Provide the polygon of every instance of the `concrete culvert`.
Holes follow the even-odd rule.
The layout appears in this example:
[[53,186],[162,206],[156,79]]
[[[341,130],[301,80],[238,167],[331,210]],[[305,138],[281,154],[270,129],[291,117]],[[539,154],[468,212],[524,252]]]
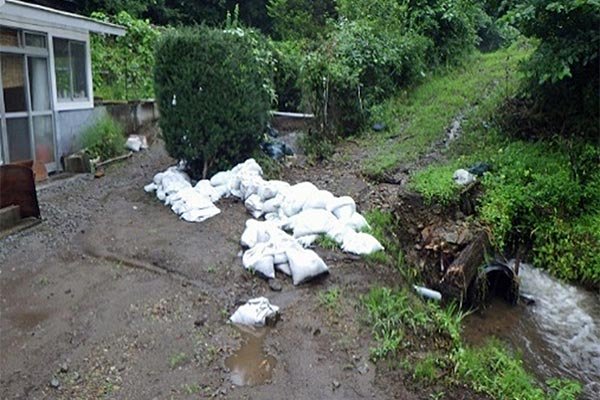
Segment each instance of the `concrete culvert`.
[[516,304],[519,294],[519,285],[514,272],[512,268],[503,262],[495,261],[484,266],[478,276],[473,280],[469,286],[467,295],[470,306],[475,307],[485,304],[489,304],[493,298],[500,298],[511,304]]

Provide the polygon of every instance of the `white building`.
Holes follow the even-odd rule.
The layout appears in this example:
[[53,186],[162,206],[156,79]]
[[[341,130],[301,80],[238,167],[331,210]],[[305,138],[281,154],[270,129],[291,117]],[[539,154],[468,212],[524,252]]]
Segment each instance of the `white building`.
[[60,157],[76,150],[79,135],[92,116],[94,109],[90,44],[90,32],[122,36],[126,29],[117,25],[101,22],[82,16],[15,0],[0,0],[0,115],[1,123],[0,146],[0,164],[33,159],[44,163],[48,171],[60,169],[59,162]]

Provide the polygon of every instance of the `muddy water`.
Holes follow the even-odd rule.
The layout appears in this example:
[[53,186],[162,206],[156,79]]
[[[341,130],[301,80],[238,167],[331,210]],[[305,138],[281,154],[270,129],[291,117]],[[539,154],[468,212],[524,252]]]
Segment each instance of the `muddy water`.
[[268,328],[253,329],[240,327],[235,327],[241,336],[241,347],[225,360],[225,365],[230,371],[230,377],[233,384],[240,386],[248,385],[253,386],[268,382],[271,378],[274,369],[277,363],[276,358],[264,352],[264,341]]
[[520,353],[526,365],[542,381],[552,377],[563,377],[579,380],[584,386],[584,398],[595,398],[600,391],[600,294],[591,292],[559,282],[544,272],[522,263],[520,269],[521,293],[531,295],[536,302],[531,305],[520,304],[513,307],[500,300],[495,300],[489,307],[466,318],[464,327],[465,339],[472,344],[481,344],[492,335],[505,340]]

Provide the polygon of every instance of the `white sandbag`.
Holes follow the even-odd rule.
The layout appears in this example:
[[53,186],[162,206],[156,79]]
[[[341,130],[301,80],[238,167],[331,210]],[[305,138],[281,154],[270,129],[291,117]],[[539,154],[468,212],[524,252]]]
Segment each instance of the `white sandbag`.
[[157,190],[158,186],[153,182],[145,186],[144,187],[144,191],[148,193],[152,192]]
[[275,278],[274,264],[273,260],[272,251],[266,243],[257,243],[255,246],[244,252],[242,259],[243,264],[246,270],[253,271],[266,278]]
[[212,202],[216,202],[221,198],[221,194],[211,185],[210,181],[205,179],[198,181],[194,188],[196,191],[205,196],[209,197]]
[[335,199],[335,196],[330,192],[326,190],[319,190],[308,198],[303,206],[303,210],[314,209],[327,209],[327,205]]
[[346,218],[340,219],[340,222],[356,231],[359,231],[370,228],[369,224],[363,216],[359,213],[355,211],[350,218]]
[[295,239],[299,244],[301,244],[303,248],[307,248],[312,246],[315,241],[319,238],[319,235],[315,234],[311,235],[302,236]]
[[192,209],[182,214],[181,214],[180,218],[186,221],[191,222],[201,222],[212,217],[213,217],[221,212],[219,208],[213,206],[213,207],[201,209]]
[[265,214],[278,212],[279,208],[280,208],[283,197],[283,196],[279,194],[274,197],[264,201],[263,206],[263,211]]
[[291,227],[293,231],[294,238],[298,238],[304,236],[326,233],[338,222],[336,217],[328,211],[323,209],[311,209],[303,211],[291,218]]
[[254,222],[259,222],[254,220],[247,220],[245,225],[247,226],[242,234],[240,242],[243,248],[252,248],[257,244],[258,240],[258,225]]
[[230,171],[223,171],[216,173],[210,180],[210,184],[214,187],[226,185],[228,184],[232,176],[232,172]]
[[288,262],[288,258],[286,253],[284,249],[282,252],[273,254],[274,263],[275,265],[280,264],[286,263]]
[[214,189],[217,192],[219,199],[224,197],[228,197],[230,196],[230,192],[227,184],[223,184],[225,185],[215,186]]
[[162,188],[158,188],[156,194],[157,198],[161,201],[165,201],[166,199],[166,194]]
[[303,283],[320,275],[328,272],[328,268],[321,258],[313,251],[305,249],[289,248],[286,252],[292,276],[293,284],[296,285]]
[[[190,187],[172,194],[168,199],[172,206],[173,211],[180,214],[191,209],[202,209],[215,207],[214,205],[209,197],[198,192],[194,188]],[[182,211],[175,211],[179,209]]]
[[292,186],[284,191],[284,198],[282,202],[281,207],[287,217],[295,215],[301,211],[307,199],[313,196],[318,190],[311,182],[303,182]]
[[345,219],[349,218],[354,214],[356,210],[356,206],[354,201],[351,197],[347,196],[341,196],[343,197],[335,198],[327,203],[327,210],[333,213],[337,218],[341,219]]
[[333,225],[331,229],[327,232],[327,236],[333,240],[337,243],[341,245],[344,241],[344,237],[349,234],[355,233],[353,229],[348,226],[340,221]]
[[126,141],[125,146],[128,149],[135,152],[138,152],[142,149],[144,149],[148,147],[146,142],[145,148],[142,138],[138,135],[130,135]]
[[284,191],[290,188],[290,184],[286,182],[277,180],[272,180],[270,181],[265,181],[263,185],[257,189],[257,194],[262,198],[263,202],[273,198]]
[[289,235],[282,231],[274,224],[268,221],[260,221],[253,219],[248,219],[245,224],[246,228],[242,234],[241,241],[242,246],[250,248],[255,246],[258,243],[264,243],[276,238],[282,238]]
[[[252,174],[248,174],[245,172],[240,173],[240,190],[243,199],[247,199],[251,196],[257,194],[260,187],[264,186],[265,182],[261,176]],[[259,195],[259,199],[262,201]]]
[[263,214],[263,204],[261,198],[256,194],[252,194],[252,195],[248,197],[244,204],[246,208],[254,218],[260,218]]
[[342,249],[343,251],[358,255],[366,255],[371,254],[378,251],[384,250],[384,247],[372,236],[368,234],[364,233],[357,233],[353,231],[349,231],[344,237],[342,245]]
[[292,276],[290,266],[288,262],[284,262],[286,263],[275,264],[275,269],[287,275],[288,276]]
[[235,173],[242,171],[251,173],[262,176],[263,172],[262,169],[258,163],[252,158],[251,158],[236,166],[231,170]]
[[260,298],[251,299],[243,305],[238,308],[230,318],[231,322],[236,324],[256,326],[264,326],[268,318],[275,317],[279,311],[279,307],[270,304],[269,300],[264,297],[258,297]]

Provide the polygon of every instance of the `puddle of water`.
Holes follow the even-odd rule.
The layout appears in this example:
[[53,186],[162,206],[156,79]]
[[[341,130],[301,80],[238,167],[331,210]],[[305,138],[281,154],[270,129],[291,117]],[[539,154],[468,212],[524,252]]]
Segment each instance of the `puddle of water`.
[[476,345],[482,344],[491,336],[495,336],[508,342],[514,348],[520,352],[527,367],[542,381],[552,377],[561,377],[575,379],[584,384],[584,394],[589,396],[600,391],[600,297],[596,294],[568,284],[564,284],[545,273],[526,264],[520,265],[521,292],[532,296],[536,303],[528,306],[521,304],[513,307],[499,299],[494,301],[485,309],[466,318],[463,331],[466,342]]
[[276,358],[267,354],[264,350],[264,340],[269,328],[251,329],[236,326],[236,330],[241,334],[241,347],[225,360],[225,365],[230,371],[230,377],[233,384],[240,386],[252,386],[262,384],[271,379],[272,373],[277,363]]

